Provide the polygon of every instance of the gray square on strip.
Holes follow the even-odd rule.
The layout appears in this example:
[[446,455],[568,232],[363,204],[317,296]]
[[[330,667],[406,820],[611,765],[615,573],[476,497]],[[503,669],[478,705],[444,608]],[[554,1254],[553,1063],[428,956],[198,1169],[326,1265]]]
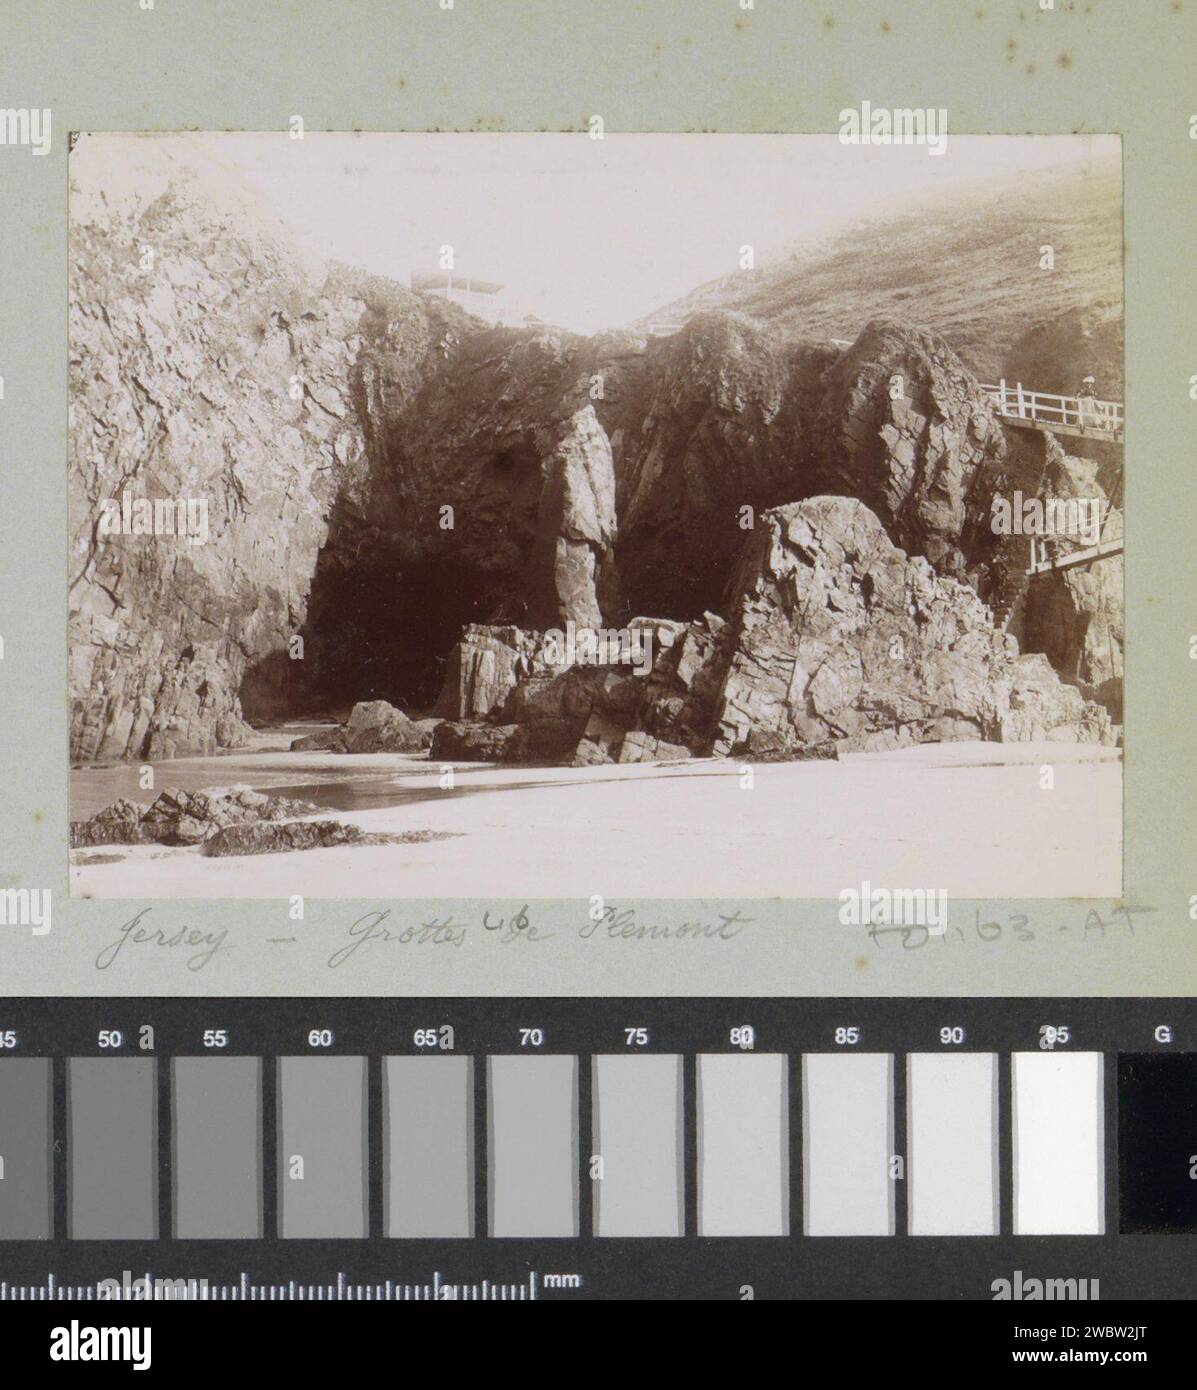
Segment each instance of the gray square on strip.
[[261,1060],[257,1057],[179,1057],[172,1063],[172,1159],[174,1234],[181,1239],[248,1239],[262,1236],[262,1161]]
[[157,1073],[154,1058],[71,1058],[68,1065],[69,1155],[69,1236],[75,1240],[155,1239],[158,1233]]
[[51,1061],[47,1058],[22,1057],[0,1060],[0,1240],[47,1239],[52,1235],[52,1110]]
[[601,1167],[592,1185],[595,1235],[611,1237],[682,1236],[684,1229],[682,1058],[677,1055],[616,1055],[596,1055],[592,1064],[593,1148]]
[[784,1054],[705,1054],[698,1058],[699,1234],[706,1236],[765,1236],[789,1234],[789,1138],[788,1059]]
[[579,1234],[578,1195],[578,1138],[577,1060],[576,1056],[494,1056],[488,1062],[489,1233],[493,1236],[570,1237]]
[[804,1230],[808,1236],[885,1236],[894,1234],[894,1187],[891,1171],[893,1143],[893,1117],[892,1054],[879,1053],[812,1053],[803,1057]]
[[384,1135],[386,1154],[386,1234],[392,1237],[425,1238],[471,1237],[474,1233],[474,1132],[473,1059],[465,1056],[392,1056],[384,1059]]
[[362,1057],[302,1057],[280,1057],[278,1064],[278,1233],[285,1238],[363,1238],[367,1232],[367,1138],[366,1059]]
[[909,1054],[907,1064],[907,1188],[909,1204],[908,1228],[912,1235],[949,1236],[995,1236],[999,1229],[997,1143],[997,1056],[993,1053],[946,1052]]

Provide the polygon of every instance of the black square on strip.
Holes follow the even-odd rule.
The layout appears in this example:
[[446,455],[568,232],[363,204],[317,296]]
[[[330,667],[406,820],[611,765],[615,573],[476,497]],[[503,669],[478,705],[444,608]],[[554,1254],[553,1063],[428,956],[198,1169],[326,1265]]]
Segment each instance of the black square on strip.
[[1120,1231],[1125,1234],[1181,1232],[1197,1233],[1197,1163],[1197,1053],[1162,1053],[1154,1054],[1121,1054],[1118,1061],[1118,1127]]

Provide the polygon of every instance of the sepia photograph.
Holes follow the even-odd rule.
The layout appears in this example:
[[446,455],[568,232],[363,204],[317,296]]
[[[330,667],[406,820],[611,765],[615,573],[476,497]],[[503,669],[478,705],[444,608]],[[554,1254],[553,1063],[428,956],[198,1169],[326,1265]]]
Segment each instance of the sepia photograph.
[[612,134],[600,122],[566,133],[320,133],[293,124],[275,133],[73,134],[69,163],[69,486],[70,884],[75,897],[839,897],[905,890],[957,897],[1118,897],[1122,890],[1124,324],[1121,143],[1117,136],[949,136],[932,111],[886,111],[863,104],[826,135]]

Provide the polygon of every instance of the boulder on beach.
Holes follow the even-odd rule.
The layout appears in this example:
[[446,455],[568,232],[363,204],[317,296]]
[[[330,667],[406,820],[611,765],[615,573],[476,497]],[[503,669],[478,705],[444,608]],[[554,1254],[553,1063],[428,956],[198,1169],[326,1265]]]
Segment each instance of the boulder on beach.
[[374,843],[374,838],[357,827],[330,820],[234,825],[219,830],[204,842],[201,853],[206,856],[219,857],[272,853]]
[[158,843],[169,845],[201,844],[225,827],[271,822],[315,814],[319,809],[311,803],[257,792],[245,785],[191,792],[167,787],[148,807],[123,797],[85,821],[71,822],[70,843],[72,848],[102,845]]
[[355,704],[345,729],[346,750],[355,753],[386,752],[419,752],[426,744],[422,742],[421,732],[404,712],[382,700]]
[[430,756],[433,761],[516,761],[514,741],[519,733],[517,724],[495,725],[478,722],[445,721],[438,726],[434,733]]
[[441,720],[435,718],[410,719],[403,711],[383,700],[356,703],[346,724],[295,739],[291,744],[292,752],[323,751],[342,753],[416,753],[431,747],[433,730]]

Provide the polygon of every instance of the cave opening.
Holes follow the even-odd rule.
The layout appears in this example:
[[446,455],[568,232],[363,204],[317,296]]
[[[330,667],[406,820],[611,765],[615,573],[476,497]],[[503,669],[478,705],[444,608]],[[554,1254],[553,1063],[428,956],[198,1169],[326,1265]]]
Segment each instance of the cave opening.
[[305,628],[307,704],[314,710],[340,718],[358,701],[384,700],[410,713],[427,711],[434,705],[443,685],[447,660],[465,625],[496,620],[496,577],[459,559],[433,555],[400,564],[383,560],[350,567],[319,566],[314,580]]
[[662,564],[637,576],[636,581],[625,594],[621,610],[622,621],[637,617],[664,618],[686,622],[697,620],[706,611],[719,611],[725,598],[726,578],[722,573],[711,577],[686,573],[679,564]]
[[466,623],[504,621],[497,598],[503,591],[495,576],[452,557],[432,556],[406,563],[382,559],[350,567],[321,560],[313,580],[306,622],[294,645],[303,659],[293,660],[289,650],[278,650],[254,664],[246,673],[239,691],[245,719],[258,726],[298,719],[345,719],[355,703],[382,699],[410,714],[425,713],[434,705],[442,687],[448,658]]
[[648,537],[644,529],[616,543],[616,562],[621,600],[620,615],[622,620],[643,616],[688,621],[698,620],[705,611],[721,612],[726,604],[728,586],[745,541],[745,533],[733,524],[699,533],[680,524],[665,524]]
[[387,494],[373,499],[364,512],[338,514],[317,563],[308,598],[306,621],[298,634],[301,660],[292,660],[290,650],[277,650],[247,670],[240,692],[244,716],[256,725],[305,718],[345,720],[355,703],[382,699],[410,714],[425,714],[434,706],[443,687],[449,657],[468,623],[512,623],[527,626],[526,571],[535,536],[542,479],[539,454],[531,436],[512,435],[452,469],[468,480],[468,492],[449,493],[453,505],[438,505],[429,539],[416,551],[411,539],[420,531],[410,516],[410,501]]

